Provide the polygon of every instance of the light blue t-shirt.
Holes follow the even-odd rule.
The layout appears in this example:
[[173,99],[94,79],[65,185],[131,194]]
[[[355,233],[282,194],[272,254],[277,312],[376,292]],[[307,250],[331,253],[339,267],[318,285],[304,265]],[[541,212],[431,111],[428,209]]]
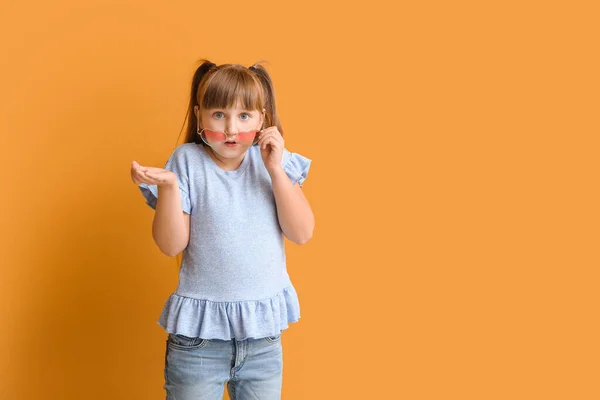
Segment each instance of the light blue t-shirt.
[[[167,332],[208,339],[240,340],[278,335],[292,323],[300,319],[300,309],[297,295],[287,272],[283,233],[279,224],[271,179],[262,160],[259,146],[250,146],[238,170],[226,172],[216,164],[201,144],[186,143],[176,147],[164,168],[177,174],[183,211],[190,214],[190,240],[182,256],[178,287],[167,299],[158,322]],[[310,167],[311,159],[283,149],[282,166],[292,183],[303,183]],[[148,205],[155,209],[158,193],[157,185],[139,184]]]

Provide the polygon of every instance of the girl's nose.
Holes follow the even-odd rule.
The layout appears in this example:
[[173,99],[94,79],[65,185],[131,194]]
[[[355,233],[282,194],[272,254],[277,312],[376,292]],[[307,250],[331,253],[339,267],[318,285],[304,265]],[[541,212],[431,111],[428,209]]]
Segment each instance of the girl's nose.
[[225,132],[226,134],[233,135],[233,134],[237,133],[237,128],[236,130],[235,121],[232,119],[230,119],[226,121]]

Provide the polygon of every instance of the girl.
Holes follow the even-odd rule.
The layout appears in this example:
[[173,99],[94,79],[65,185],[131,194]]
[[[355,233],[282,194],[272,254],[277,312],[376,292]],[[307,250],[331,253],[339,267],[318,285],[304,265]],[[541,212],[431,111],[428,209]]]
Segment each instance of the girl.
[[155,209],[152,231],[153,238],[161,251],[172,257],[183,252],[177,289],[167,300],[158,322],[167,332],[164,387],[168,399],[222,399],[225,383],[231,399],[280,399],[283,364],[281,342],[281,332],[301,317],[298,298],[286,269],[284,237],[297,244],[305,244],[312,236],[315,221],[312,210],[301,189],[312,160],[284,149],[283,131],[278,119],[272,82],[266,70],[257,64],[248,68],[235,64],[219,65],[203,60],[193,76],[185,142],[175,149],[163,169],[143,166],[133,161],[131,169],[132,180],[138,185],[149,206]]

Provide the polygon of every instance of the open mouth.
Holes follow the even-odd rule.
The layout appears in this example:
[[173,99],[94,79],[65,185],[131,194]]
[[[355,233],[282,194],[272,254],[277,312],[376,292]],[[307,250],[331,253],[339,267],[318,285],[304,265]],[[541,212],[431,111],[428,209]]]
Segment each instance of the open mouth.
[[233,141],[229,141],[225,142],[225,145],[229,147],[233,147],[237,145],[237,142]]

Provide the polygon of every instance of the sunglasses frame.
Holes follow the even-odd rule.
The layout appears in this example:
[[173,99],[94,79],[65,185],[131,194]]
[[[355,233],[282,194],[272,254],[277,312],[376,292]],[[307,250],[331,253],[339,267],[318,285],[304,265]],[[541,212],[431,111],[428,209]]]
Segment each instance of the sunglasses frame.
[[225,140],[224,140],[220,143],[222,143],[226,142],[228,137],[231,136],[235,136],[237,140],[237,138],[240,133],[245,134],[252,133],[250,132],[255,132],[255,136],[251,145],[252,146],[256,145],[258,142],[258,137],[257,133],[261,131],[259,129],[231,134],[227,134],[224,132],[208,129],[203,128],[201,131],[197,131],[197,132],[201,139],[204,143],[210,146],[210,143],[203,137],[202,133],[205,131],[213,132],[214,133],[223,135]]
[[[224,135],[225,136],[225,140],[220,143],[225,143],[223,142],[227,141],[227,137],[232,135],[225,134],[227,133],[224,132],[216,131],[215,130],[202,128],[202,130],[198,131],[198,126],[196,130],[201,139],[206,145],[210,146],[210,145],[206,139],[202,136],[202,134],[205,130],[216,133],[220,133]],[[258,142],[258,135],[255,135],[255,137],[252,144],[250,145],[252,146],[256,145]],[[245,132],[240,132],[243,133],[247,133],[255,131],[257,133],[261,131],[261,129],[255,129],[257,130],[253,130]],[[263,110],[262,114],[264,118],[265,112]],[[234,135],[237,137],[238,133],[235,133]],[[264,120],[263,121],[263,126],[264,124]]]

